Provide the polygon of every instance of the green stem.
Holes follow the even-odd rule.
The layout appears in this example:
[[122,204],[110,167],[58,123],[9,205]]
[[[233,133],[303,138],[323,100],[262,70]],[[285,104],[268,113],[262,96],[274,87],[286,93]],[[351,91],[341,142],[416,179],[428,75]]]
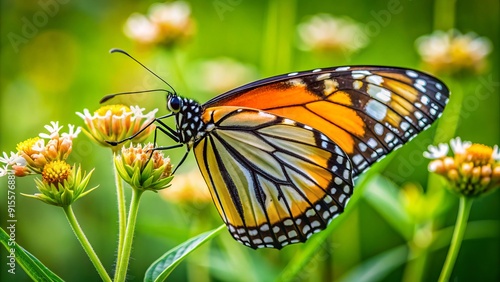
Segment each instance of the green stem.
[[67,219],[71,226],[74,233],[80,242],[83,248],[96,269],[102,280],[110,282],[112,281],[106,270],[99,259],[85,235],[78,222],[70,205],[62,208],[66,215]]
[[286,0],[273,0],[269,2],[263,42],[261,63],[263,75],[267,76],[275,74],[284,70],[289,71],[290,69],[293,46],[292,42],[293,42],[296,7],[296,1]]
[[459,210],[451,243],[444,265],[438,281],[441,282],[449,281],[451,274],[457,258],[466,228],[469,215],[473,199],[463,196],[460,199]]
[[177,78],[178,78],[182,88],[184,91],[184,95],[189,96],[190,91],[189,86],[184,77],[182,68],[181,67],[181,54],[178,48],[172,48],[170,51],[172,64],[175,70]]
[[125,281],[131,251],[136,221],[139,205],[140,198],[144,190],[134,189],[133,188],[131,201],[129,209],[127,222],[125,235],[124,239],[123,248],[121,254],[118,258],[117,266],[117,270],[114,281]]
[[[118,212],[118,221],[119,227],[118,238],[117,257],[117,261],[121,257],[123,246],[123,241],[125,236],[126,226],[126,207],[124,191],[123,186],[123,182],[119,174],[115,165],[113,165],[117,198]],[[116,265],[115,273],[119,272],[118,271],[118,262]],[[114,152],[113,154],[115,157],[116,155]]]
[[434,5],[434,30],[442,30],[446,31],[453,28],[455,23],[455,8],[456,0],[435,0]]

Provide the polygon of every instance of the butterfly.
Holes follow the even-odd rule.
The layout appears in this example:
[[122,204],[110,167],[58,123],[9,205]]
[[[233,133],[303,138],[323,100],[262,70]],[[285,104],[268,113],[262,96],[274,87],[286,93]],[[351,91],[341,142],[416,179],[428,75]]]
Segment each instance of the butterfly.
[[[159,129],[178,143],[174,146],[157,148],[162,149],[184,146],[187,150],[181,164],[189,152],[193,150],[200,170],[211,193],[214,204],[233,238],[251,248],[273,248],[280,249],[289,244],[304,242],[314,234],[326,228],[333,219],[343,212],[353,192],[353,180],[373,164],[404,144],[431,125],[442,113],[451,94],[445,84],[437,78],[416,70],[396,67],[376,66],[344,66],[284,74],[253,82],[222,94],[202,104],[169,91],[167,97],[167,109],[172,113],[156,119]],[[161,119],[175,117],[175,128],[168,127]]]

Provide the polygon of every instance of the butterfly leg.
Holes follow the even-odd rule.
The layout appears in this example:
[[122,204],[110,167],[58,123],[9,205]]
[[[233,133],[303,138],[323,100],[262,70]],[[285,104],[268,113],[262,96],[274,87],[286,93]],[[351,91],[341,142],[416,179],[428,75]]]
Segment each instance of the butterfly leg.
[[[183,144],[176,144],[176,145],[160,147],[153,148],[151,151],[151,152],[150,159],[154,151],[161,150],[168,150],[181,147],[185,145]],[[184,155],[172,173],[172,175],[175,174],[176,170],[180,167],[187,157],[189,153],[189,149]]]
[[[150,122],[140,130],[134,134],[128,137],[118,141],[105,141],[109,144],[113,146],[123,143],[127,141],[131,140],[136,137],[144,131],[149,127],[156,122],[160,124],[161,126],[162,127],[156,127],[161,129],[160,130],[175,141],[178,142],[178,140],[177,133],[167,125],[160,120],[163,119],[173,116],[172,112],[171,114],[166,115],[156,118]],[[156,128],[155,130],[155,141],[156,143]]]

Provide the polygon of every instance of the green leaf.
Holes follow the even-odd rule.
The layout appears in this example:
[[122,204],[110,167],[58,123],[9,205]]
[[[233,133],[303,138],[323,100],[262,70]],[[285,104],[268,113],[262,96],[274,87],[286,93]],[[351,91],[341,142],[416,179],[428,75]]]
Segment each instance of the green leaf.
[[14,246],[9,245],[9,236],[4,229],[0,228],[0,241],[10,254],[11,249],[15,250],[14,255],[15,253],[17,263],[24,269],[27,274],[31,277],[33,281],[64,281],[54,273],[39,261],[38,259],[16,243]]
[[146,272],[145,276],[144,281],[161,281],[165,280],[168,276],[183,259],[192,252],[200,246],[206,242],[210,240],[223,230],[225,229],[225,225],[221,225],[221,226],[211,231],[206,232],[192,238],[178,246],[170,250],[162,256],[151,265]]
[[382,176],[379,175],[374,177],[370,183],[370,187],[364,191],[365,193],[364,197],[371,206],[389,223],[402,235],[409,241],[412,237],[413,228],[414,224],[402,204],[399,198],[399,188],[392,182]]

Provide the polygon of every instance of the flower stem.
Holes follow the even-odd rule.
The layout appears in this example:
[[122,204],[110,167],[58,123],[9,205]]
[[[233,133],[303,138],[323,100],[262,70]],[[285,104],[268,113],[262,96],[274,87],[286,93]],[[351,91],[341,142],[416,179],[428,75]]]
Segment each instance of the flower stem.
[[451,243],[444,265],[438,281],[441,282],[449,281],[453,268],[457,258],[466,228],[469,215],[473,199],[461,195],[460,200],[459,209],[454,231]]
[[296,9],[296,1],[286,0],[273,0],[268,2],[268,8],[262,48],[261,66],[264,75],[273,75],[284,70],[289,70],[291,66],[291,63],[293,48],[292,44],[293,40]]
[[[449,30],[453,28],[455,23],[455,12],[456,0],[436,0],[434,3],[434,29],[437,30],[445,30],[443,31]],[[448,11],[444,14],[443,11]]]
[[[117,262],[121,255],[123,247],[123,241],[125,236],[126,226],[126,207],[124,191],[123,186],[123,182],[118,173],[117,169],[115,165],[113,165],[114,174],[115,178],[115,183],[117,196],[118,214],[118,220],[119,228],[118,237],[117,258]],[[119,272],[118,271],[118,262],[116,266],[115,273]]]
[[66,215],[67,219],[71,226],[74,233],[80,242],[83,248],[96,269],[102,280],[110,282],[112,281],[91,245],[80,226],[75,216],[71,206],[65,206],[63,208]]
[[117,266],[117,270],[114,281],[119,281],[117,282],[125,281],[131,250],[136,221],[139,205],[140,198],[144,190],[133,189],[131,201],[129,209],[127,222],[125,235],[123,245],[122,251],[118,259]]

